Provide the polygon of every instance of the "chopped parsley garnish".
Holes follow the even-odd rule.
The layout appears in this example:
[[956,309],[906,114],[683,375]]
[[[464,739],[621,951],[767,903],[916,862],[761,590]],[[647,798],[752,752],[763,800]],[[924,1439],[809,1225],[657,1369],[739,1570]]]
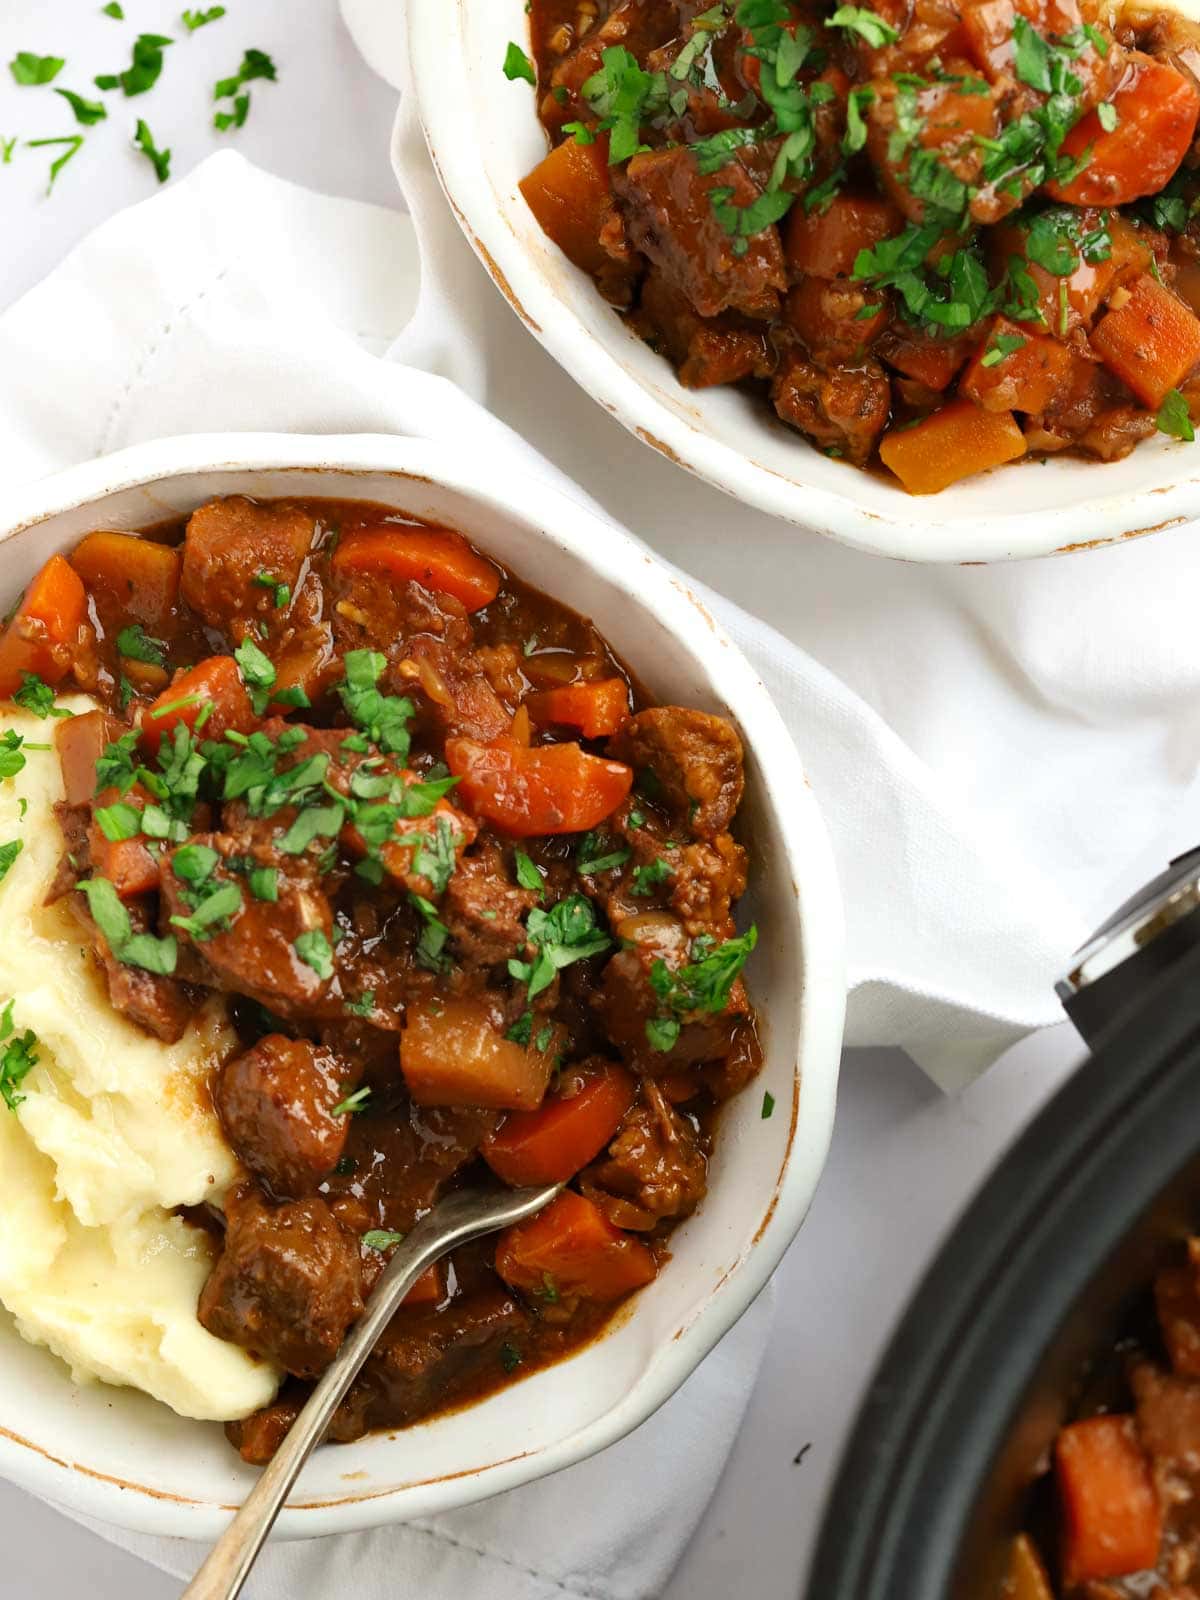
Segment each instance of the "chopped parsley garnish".
[[222,5],[216,5],[204,10],[195,10],[185,9],[182,13],[182,21],[189,32],[194,32],[198,29],[219,19],[226,15],[226,8]]
[[366,1085],[353,1092],[332,1108],[331,1115],[355,1115],[364,1109],[371,1095],[371,1086]]
[[606,47],[601,56],[601,67],[583,83],[580,92],[598,119],[598,129],[609,133],[609,164],[620,164],[636,153],[641,145],[641,125],[663,109],[667,100],[667,80],[664,73],[649,73],[640,66],[634,56],[622,45]]
[[171,863],[175,875],[189,885],[196,886],[206,881],[212,874],[220,859],[218,852],[208,846],[192,843],[184,845],[174,853]]
[[290,602],[291,592],[289,584],[263,571],[258,571],[253,580],[254,584],[271,591],[276,609],[285,609]]
[[46,138],[25,141],[28,149],[64,147],[64,153],[51,162],[46,194],[52,193],[56,181],[61,172],[82,147],[84,142],[82,134],[66,137]]
[[25,742],[22,736],[10,728],[0,735],[0,780],[12,777],[19,773],[26,765],[26,758],[22,748]]
[[271,698],[270,692],[275,683],[276,673],[271,661],[253,640],[247,637],[235,649],[233,653],[243,680],[250,694],[255,715],[262,717]]
[[150,129],[144,120],[138,119],[133,142],[136,149],[147,157],[154,169],[159,184],[168,182],[171,156],[171,149],[158,150]]
[[532,1033],[533,1015],[532,1010],[526,1009],[512,1026],[505,1033],[504,1038],[523,1046],[527,1046],[531,1043]]
[[60,88],[53,91],[69,102],[78,124],[85,126],[91,126],[107,118],[107,111],[103,103],[89,100],[70,90]]
[[776,1104],[775,1097],[768,1091],[764,1091],[761,1113],[761,1120],[768,1120],[772,1115]]
[[225,132],[231,129],[239,129],[245,125],[250,108],[251,98],[247,91],[234,96],[232,111],[217,110],[213,117],[213,127],[220,132]]
[[556,1303],[559,1299],[559,1292],[553,1276],[545,1270],[542,1275],[542,1288],[534,1292],[548,1303]]
[[437,908],[425,897],[412,892],[409,898],[423,920],[423,928],[416,947],[416,956],[419,964],[436,973],[446,972],[450,965],[449,959],[444,953],[444,948],[449,937],[449,929],[438,917]]
[[1001,333],[994,336],[981,359],[981,366],[985,368],[992,367],[1027,344],[1026,337],[1019,335],[1010,335]]
[[313,929],[299,935],[294,942],[293,946],[299,959],[311,968],[322,981],[329,979],[333,972],[333,953],[329,938],[319,929]]
[[0,1013],[0,1042],[5,1043],[0,1058],[0,1094],[11,1111],[15,1111],[26,1097],[17,1091],[19,1086],[38,1062],[38,1039],[34,1032],[28,1029],[21,1035],[15,1035],[12,1014],[14,1002],[11,998]]
[[396,1246],[403,1241],[405,1235],[401,1232],[382,1229],[374,1229],[368,1231],[361,1236],[362,1242],[367,1248],[381,1252]]
[[119,653],[125,658],[158,667],[166,667],[166,642],[148,636],[142,624],[138,623],[123,628],[118,632],[116,642]]
[[55,706],[55,690],[36,674],[23,671],[21,687],[12,695],[15,703],[39,718],[52,717],[65,718],[71,715],[70,711]]
[[522,1363],[522,1356],[516,1346],[509,1341],[505,1341],[500,1348],[500,1362],[505,1373],[510,1374],[516,1370]]
[[1078,270],[1082,262],[1092,265],[1107,261],[1111,255],[1112,243],[1108,227],[1108,213],[1102,213],[1098,225],[1085,233],[1077,209],[1067,206],[1056,206],[1034,215],[1029,223],[1025,243],[1026,257],[1056,277],[1068,277]]
[[462,836],[445,815],[437,816],[433,834],[422,832],[397,835],[396,843],[415,846],[411,870],[417,875],[428,879],[436,895],[443,893],[457,865],[456,847]]
[[827,21],[826,26],[844,28],[859,35],[872,48],[881,48],[898,40],[898,32],[870,9],[851,5],[841,5]]
[[279,897],[278,888],[278,868],[268,866],[254,868],[246,875],[252,898],[260,901],[277,902]]
[[134,933],[127,910],[110,880],[94,877],[79,883],[78,887],[87,898],[92,919],[118,961],[160,975],[169,975],[174,972],[177,958],[176,939],[170,935],[160,938],[148,933]]
[[0,135],[0,165],[11,164],[13,155],[19,140],[19,136],[4,137]]
[[732,988],[757,942],[757,928],[752,925],[745,934],[714,946],[709,938],[693,941],[691,963],[673,972],[660,957],[653,960],[650,971],[650,985],[658,998],[662,1015],[647,1022],[645,1032],[651,1047],[659,1051],[669,1050],[678,1038],[679,1028],[678,1019],[698,1011],[717,1015],[727,1007]]
[[348,652],[345,658],[345,680],[339,687],[339,692],[350,720],[367,735],[368,739],[386,752],[407,758],[410,742],[408,724],[415,710],[412,700],[385,695],[375,686],[386,665],[386,659],[380,652],[364,649]]
[[578,961],[598,954],[609,948],[612,941],[597,925],[592,901],[577,893],[564,899],[547,912],[538,907],[530,911],[526,926],[527,939],[534,952],[531,962],[509,959],[508,970],[511,976],[527,985],[527,997],[531,1000],[548,987],[558,971]]
[[261,50],[246,49],[242,62],[235,75],[218,81],[214,87],[214,99],[219,100],[233,97],[245,83],[257,80],[277,81],[277,72],[271,57]]
[[1172,389],[1166,396],[1157,414],[1157,430],[1186,442],[1194,441],[1195,432],[1186,401],[1178,389]]
[[58,75],[65,63],[64,59],[51,56],[40,56],[32,52],[22,51],[17,53],[9,64],[10,71],[16,83],[20,86],[41,86],[49,83]]
[[1119,123],[1119,114],[1115,106],[1108,102],[1101,102],[1096,107],[1097,118],[1103,130],[1107,132],[1113,132]]
[[19,838],[0,845],[0,883],[5,878],[23,847],[23,843]]
[[528,854],[517,847],[514,851],[514,862],[517,881],[520,886],[541,895],[545,887],[544,875]]
[[636,896],[649,897],[653,892],[655,887],[664,882],[674,874],[674,869],[666,859],[660,856],[645,865],[636,867],[633,872],[630,893]]
[[[593,875],[615,869],[628,860],[631,853],[627,846],[606,850],[602,833],[594,830],[584,835],[576,850],[576,869],[582,875]],[[637,826],[632,821],[631,813],[630,826]]]
[[109,0],[101,9],[101,13],[116,20],[124,21],[124,11],[122,6],[118,0]]
[[241,889],[235,882],[225,881],[197,897],[191,914],[186,916],[172,915],[171,922],[190,935],[195,942],[202,942],[228,929],[230,920],[242,910],[244,903]]
[[537,78],[534,64],[517,43],[509,41],[503,63],[503,73],[509,81],[524,80],[536,87]]
[[120,842],[134,838],[142,832],[142,813],[140,809],[125,802],[118,802],[110,806],[94,809],[94,819],[109,842]]
[[291,826],[278,841],[278,847],[284,854],[300,855],[315,839],[337,837],[345,818],[345,809],[339,802],[323,806],[311,806],[300,810]]
[[99,75],[93,81],[98,88],[108,91],[120,88],[127,97],[132,97],[146,92],[154,86],[162,72],[164,63],[163,51],[174,42],[170,37],[153,34],[140,34],[133,44],[131,66],[119,74]]
[[346,1000],[344,1008],[350,1014],[363,1017],[371,1015],[375,1008],[375,992],[372,988],[364,991],[356,1000]]

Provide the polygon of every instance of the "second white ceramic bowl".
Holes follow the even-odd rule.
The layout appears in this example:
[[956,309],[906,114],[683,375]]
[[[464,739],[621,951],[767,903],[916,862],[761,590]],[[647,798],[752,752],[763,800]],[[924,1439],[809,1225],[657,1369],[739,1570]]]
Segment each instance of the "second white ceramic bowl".
[[507,81],[501,70],[507,40],[529,42],[524,0],[407,0],[412,93],[434,164],[460,225],[505,297],[546,349],[603,407],[658,452],[742,501],[808,529],[871,552],[920,561],[986,562],[1084,550],[1200,517],[1200,447],[1157,436],[1114,464],[1061,458],[1043,463],[1023,462],[970,478],[934,497],[911,497],[887,473],[866,473],[826,457],[776,418],[765,398],[726,387],[692,392],[679,385],[670,364],[637,338],[542,232],[517,186],[547,151],[529,84]]
[[[765,1026],[763,1078],[724,1111],[704,1206],[672,1236],[672,1262],[600,1339],[573,1358],[521,1381],[480,1404],[416,1427],[317,1451],[281,1519],[279,1535],[293,1538],[361,1528],[456,1507],[557,1470],[622,1437],[667,1399],[760,1291],[805,1216],[825,1158],[832,1122],[845,1007],[841,908],[828,842],[795,747],[753,669],[687,590],[628,537],[505,461],[419,442],[387,439],[228,435],[161,441],[82,466],[23,492],[0,508],[0,602],[5,610],[40,564],[95,528],[132,530],[185,514],[214,494],[362,498],[460,528],[490,554],[564,603],[588,615],[658,698],[725,713],[738,725],[747,750],[747,796],[742,823],[752,862],[748,909],[761,933],[748,976]],[[211,1540],[255,1480],[214,1426],[186,1421],[132,1390],[75,1386],[50,1354],[25,1344],[0,1312],[0,1475],[73,1509],[131,1529]],[[762,1117],[764,1090],[775,1098],[774,1116]]]

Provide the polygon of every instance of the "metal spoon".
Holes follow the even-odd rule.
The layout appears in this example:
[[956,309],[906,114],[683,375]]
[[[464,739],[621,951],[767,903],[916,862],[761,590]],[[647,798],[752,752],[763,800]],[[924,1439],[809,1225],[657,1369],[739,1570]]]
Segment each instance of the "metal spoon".
[[323,1437],[335,1411],[401,1301],[423,1271],[452,1248],[535,1214],[559,1192],[560,1184],[545,1187],[493,1193],[467,1190],[451,1193],[419,1221],[396,1250],[370,1297],[365,1309],[242,1506],[184,1592],[182,1600],[236,1600],[288,1494],[313,1448]]

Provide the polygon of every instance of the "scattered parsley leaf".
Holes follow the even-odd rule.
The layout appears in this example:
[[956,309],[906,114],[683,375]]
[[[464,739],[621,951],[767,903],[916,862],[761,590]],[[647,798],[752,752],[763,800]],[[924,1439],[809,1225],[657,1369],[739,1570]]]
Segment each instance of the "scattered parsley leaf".
[[225,16],[226,8],[222,5],[216,5],[204,10],[183,10],[181,19],[185,27],[190,33]]
[[259,901],[278,902],[278,868],[267,866],[252,869],[248,875],[248,883],[252,897]]
[[25,141],[28,149],[65,146],[64,153],[51,163],[46,194],[50,194],[60,173],[83,145],[84,139],[82,135],[69,136]]
[[247,120],[251,98],[248,91],[235,96],[232,111],[218,111],[214,113],[213,124],[216,130],[222,132],[241,128]]
[[126,97],[132,97],[146,92],[154,86],[162,72],[164,63],[163,50],[174,42],[170,37],[152,34],[140,34],[133,44],[131,66],[120,73],[96,76],[93,81],[102,90],[122,89]]
[[273,576],[265,571],[260,570],[252,580],[255,585],[271,591],[274,603],[276,609],[284,609],[288,606],[291,596],[290,586],[284,581]]
[[37,1037],[31,1029],[18,1036],[14,1035],[12,1012],[14,1001],[10,998],[0,1015],[0,1040],[6,1043],[0,1058],[0,1093],[11,1111],[15,1111],[26,1097],[17,1091],[19,1085],[38,1062]]
[[1001,334],[995,335],[981,359],[981,367],[986,368],[993,367],[1008,356],[1024,346],[1027,342],[1024,336]]
[[79,883],[78,888],[85,894],[93,921],[118,961],[161,975],[169,975],[174,972],[177,958],[177,945],[173,936],[158,938],[150,934],[133,932],[128,912],[110,881],[99,876]]
[[101,102],[90,101],[70,90],[59,88],[53,91],[64,98],[72,108],[77,122],[81,125],[91,126],[107,118],[107,110]]
[[8,728],[0,737],[0,780],[12,777],[19,773],[26,765],[26,758],[22,748],[24,741],[23,736]]
[[275,683],[276,671],[271,661],[254,641],[247,637],[235,649],[233,653],[244,683],[249,691],[255,715],[261,717],[264,713],[271,697],[270,692]]
[[168,181],[171,157],[171,149],[158,150],[150,129],[144,120],[138,119],[133,142],[135,147],[145,155],[153,166],[159,185]]
[[851,5],[841,5],[827,21],[826,26],[844,28],[857,34],[872,48],[879,48],[896,42],[899,37],[898,32],[870,9]]
[[653,1049],[658,1052],[665,1053],[671,1050],[678,1040],[681,1029],[680,1022],[674,1018],[650,1018],[645,1025],[646,1038]]
[[17,53],[9,65],[12,76],[19,86],[41,86],[49,83],[58,75],[65,63],[64,59],[51,56],[39,56],[33,52],[23,51]]
[[655,887],[674,875],[674,869],[666,859],[660,856],[649,863],[633,869],[630,893],[635,896],[648,897],[653,893]]
[[333,952],[328,937],[319,929],[313,929],[299,935],[292,945],[298,957],[307,965],[323,980],[329,979],[333,972]]
[[371,1095],[371,1089],[369,1085],[365,1085],[352,1093],[332,1108],[331,1114],[335,1116],[344,1115],[353,1115],[363,1110]]
[[510,41],[507,46],[503,67],[504,74],[509,81],[524,80],[535,86],[537,79],[534,64],[517,43]]
[[1168,392],[1157,414],[1157,430],[1186,442],[1192,442],[1195,438],[1195,431],[1189,413],[1187,402],[1178,389],[1173,389]]
[[36,674],[22,672],[22,685],[13,695],[13,702],[40,718],[50,717],[65,718],[71,715],[69,711],[55,705],[55,690]]
[[517,883],[525,889],[533,891],[541,895],[545,887],[545,881],[543,873],[524,850],[517,848],[513,851]]
[[776,1104],[775,1097],[768,1091],[764,1091],[761,1113],[761,1120],[768,1120],[772,1115]]
[[361,1235],[362,1243],[368,1248],[380,1252],[391,1248],[402,1242],[405,1236],[402,1232],[382,1229],[373,1229]]
[[578,961],[600,953],[610,947],[612,941],[597,925],[592,901],[577,893],[568,897],[554,906],[549,912],[536,908],[530,911],[526,927],[527,939],[535,954],[531,962],[509,959],[508,972],[516,979],[527,984],[527,997],[531,1000],[549,986],[558,971]]
[[1119,114],[1115,106],[1108,102],[1100,102],[1096,107],[1097,117],[1103,130],[1107,132],[1113,132],[1119,123]]
[[585,834],[578,845],[576,855],[576,869],[582,875],[592,875],[612,870],[627,861],[631,853],[627,846],[605,851],[603,847],[603,834],[594,830]]
[[504,1037],[523,1046],[527,1046],[531,1043],[533,1016],[532,1010],[526,1009],[512,1026],[505,1033]]
[[403,697],[386,696],[375,686],[387,663],[382,653],[367,649],[348,652],[344,659],[346,677],[338,690],[351,721],[383,750],[406,758],[410,742],[408,723],[416,711],[412,701]]
[[344,1008],[349,1014],[366,1017],[372,1014],[375,1008],[375,992],[372,988],[364,991],[357,999],[346,1001]]
[[500,1347],[500,1364],[507,1375],[513,1373],[522,1362],[522,1357],[516,1346],[509,1341],[505,1341]]
[[116,643],[118,651],[124,658],[159,667],[166,667],[166,642],[148,636],[142,624],[138,623],[123,628],[117,633]]
[[261,79],[276,82],[277,70],[271,57],[261,50],[247,49],[237,73],[231,77],[220,80],[214,85],[214,100],[232,98],[245,83]]
[[170,922],[190,935],[195,942],[203,942],[223,930],[222,925],[227,925],[230,919],[242,910],[244,902],[241,890],[235,882],[226,881],[207,892],[198,902],[189,916],[173,915]]
[[117,802],[112,805],[95,809],[93,815],[106,839],[111,842],[122,842],[138,836],[142,831],[142,810],[126,802]]

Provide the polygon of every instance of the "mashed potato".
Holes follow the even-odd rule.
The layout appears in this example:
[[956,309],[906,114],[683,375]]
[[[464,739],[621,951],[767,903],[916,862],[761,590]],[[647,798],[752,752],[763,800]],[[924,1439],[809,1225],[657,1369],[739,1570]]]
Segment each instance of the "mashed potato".
[[[25,1339],[47,1346],[69,1366],[76,1382],[96,1378],[144,1390],[186,1417],[222,1420],[245,1416],[274,1397],[279,1374],[202,1329],[195,1316],[198,1295],[210,1268],[212,1248],[206,1233],[172,1214],[175,1207],[220,1201],[240,1170],[220,1131],[206,1088],[212,1066],[235,1042],[222,1008],[214,1001],[199,1010],[181,1042],[165,1046],[114,1012],[68,906],[42,903],[63,847],[52,807],[63,791],[54,750],[28,753],[25,769],[0,783],[0,844],[20,838],[23,848],[0,886],[0,1005],[12,997],[15,1031],[34,1030],[40,1061],[20,1086],[25,1099],[14,1114],[0,1101],[0,1297]],[[0,735],[10,727],[32,742],[52,742],[53,723],[10,711],[0,715]],[[74,697],[62,703],[86,711],[90,702]]]

